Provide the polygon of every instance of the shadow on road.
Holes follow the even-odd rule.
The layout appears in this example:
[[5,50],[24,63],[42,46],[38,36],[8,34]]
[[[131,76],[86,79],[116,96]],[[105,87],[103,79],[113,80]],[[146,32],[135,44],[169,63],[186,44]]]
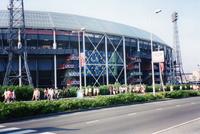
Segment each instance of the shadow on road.
[[51,132],[58,133],[62,131],[62,132],[73,131],[77,131],[81,129],[70,129],[64,128],[50,127],[38,127],[36,128],[27,128],[23,129],[22,127],[22,129],[12,130],[9,131],[9,130],[4,133],[10,133],[14,134],[15,133],[20,134],[20,132],[26,131],[30,131],[31,133],[36,134],[46,132]]
[[76,131],[81,129],[70,129],[64,128],[50,127],[41,127],[39,128],[34,128],[34,130],[36,130],[40,132],[52,132],[65,131]]

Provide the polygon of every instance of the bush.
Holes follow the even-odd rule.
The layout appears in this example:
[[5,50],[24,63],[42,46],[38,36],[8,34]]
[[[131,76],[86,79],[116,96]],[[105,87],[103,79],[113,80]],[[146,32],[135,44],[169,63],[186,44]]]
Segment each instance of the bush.
[[73,87],[69,88],[66,92],[66,97],[77,97],[77,92],[78,88],[76,87]]
[[177,90],[179,91],[175,91],[166,93],[166,97],[169,98],[183,98],[193,96],[199,96],[200,94],[198,91],[188,90]]
[[[76,110],[87,109],[117,105],[131,104],[136,103],[146,102],[164,99],[165,97],[172,98],[180,98],[192,96],[199,96],[200,92],[196,91],[186,90],[180,90],[176,91],[163,93],[158,93],[154,96],[151,94],[140,95],[136,94],[129,93],[127,94],[121,94],[113,96],[99,96],[95,98],[83,99],[71,99],[52,101],[45,101],[47,100],[32,102],[17,102],[6,104],[0,102],[0,121],[4,121],[10,119],[36,115],[66,111],[72,111]],[[70,92],[74,93],[77,89],[76,88],[72,88],[69,92]]]
[[4,97],[3,99],[3,94],[5,90],[11,89],[15,91],[16,99],[18,101],[22,101],[31,100],[33,93],[33,87],[27,86],[21,86],[23,87],[15,86],[1,86],[0,89],[0,94],[1,98],[0,96],[0,101],[3,101]]
[[[151,86],[146,86],[146,90],[144,91],[149,92],[153,92],[153,87]],[[160,86],[161,85],[156,85],[155,87],[155,91],[158,92],[159,92]]]
[[109,95],[110,94],[109,91],[109,87],[106,85],[101,86],[99,87],[100,93],[100,95]]

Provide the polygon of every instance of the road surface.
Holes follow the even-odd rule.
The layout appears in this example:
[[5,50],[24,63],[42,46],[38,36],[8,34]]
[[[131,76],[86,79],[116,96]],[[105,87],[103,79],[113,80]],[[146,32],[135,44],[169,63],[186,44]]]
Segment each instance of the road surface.
[[0,124],[0,133],[21,134],[31,133],[52,134],[200,134],[200,96],[191,98],[172,100],[156,102],[141,104],[125,106],[109,108],[104,108],[104,109],[73,113],[70,114],[58,115],[36,119]]

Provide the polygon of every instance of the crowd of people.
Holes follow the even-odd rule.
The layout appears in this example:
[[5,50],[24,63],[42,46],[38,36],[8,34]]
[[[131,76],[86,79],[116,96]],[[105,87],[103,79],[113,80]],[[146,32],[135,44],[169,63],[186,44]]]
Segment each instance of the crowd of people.
[[84,89],[84,96],[98,96],[100,92],[100,91],[99,87],[89,87],[91,86],[87,87]]
[[[123,85],[119,86],[111,85],[108,87],[108,91],[110,95],[113,95],[125,93],[140,93],[144,94],[146,89],[146,86],[144,85],[131,85],[125,86]],[[59,99],[59,98],[61,91],[62,90],[50,88],[43,89],[45,90],[40,90],[39,88],[35,88],[33,91],[32,101],[37,101],[43,99],[50,100]],[[78,89],[77,94],[78,99],[79,97],[81,98],[85,96],[96,96],[100,95],[100,87],[93,87],[89,86],[80,91]],[[15,101],[16,99],[15,91],[11,89],[6,89],[3,94],[4,100],[5,103],[9,103]],[[200,86],[198,85],[192,85],[191,84],[190,89],[195,90],[200,90]],[[170,91],[173,91],[173,86],[170,86]],[[42,98],[41,93],[42,91],[44,95]],[[180,90],[182,90],[182,86],[180,86]]]
[[[127,86],[121,85],[123,86],[117,86],[111,85],[108,87],[109,93],[110,95],[114,95],[124,93],[145,93],[145,85],[131,85]],[[100,93],[100,88],[98,87],[89,87],[91,86],[87,87],[84,90],[84,96],[98,96]]]
[[145,93],[145,89],[146,91],[145,86],[146,85],[130,85],[128,86],[118,86],[120,87],[109,86],[109,89],[110,95],[114,95],[124,93]]
[[[59,97],[60,91],[58,89],[48,88],[46,89],[44,89],[44,97],[42,98],[49,100],[59,99]],[[6,89],[8,90],[5,90],[2,96],[3,98],[4,96],[4,101],[2,102],[6,103],[10,103],[15,101],[16,99],[15,91],[11,89]],[[41,99],[41,92],[39,88],[35,88],[33,91],[32,101],[35,101],[33,100],[37,101]]]
[[[57,89],[50,88],[46,88],[45,90],[44,88],[44,97],[42,98],[49,100],[59,99],[59,97],[60,91]],[[36,100],[40,100],[41,96],[40,98],[40,90],[37,88],[35,88],[33,92],[32,102],[34,100],[38,101]]]

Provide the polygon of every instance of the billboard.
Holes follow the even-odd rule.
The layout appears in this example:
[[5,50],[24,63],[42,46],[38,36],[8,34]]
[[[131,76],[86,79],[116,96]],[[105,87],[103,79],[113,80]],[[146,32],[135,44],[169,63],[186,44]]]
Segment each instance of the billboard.
[[164,62],[164,51],[153,51],[152,54],[152,59],[153,63],[159,63]]

